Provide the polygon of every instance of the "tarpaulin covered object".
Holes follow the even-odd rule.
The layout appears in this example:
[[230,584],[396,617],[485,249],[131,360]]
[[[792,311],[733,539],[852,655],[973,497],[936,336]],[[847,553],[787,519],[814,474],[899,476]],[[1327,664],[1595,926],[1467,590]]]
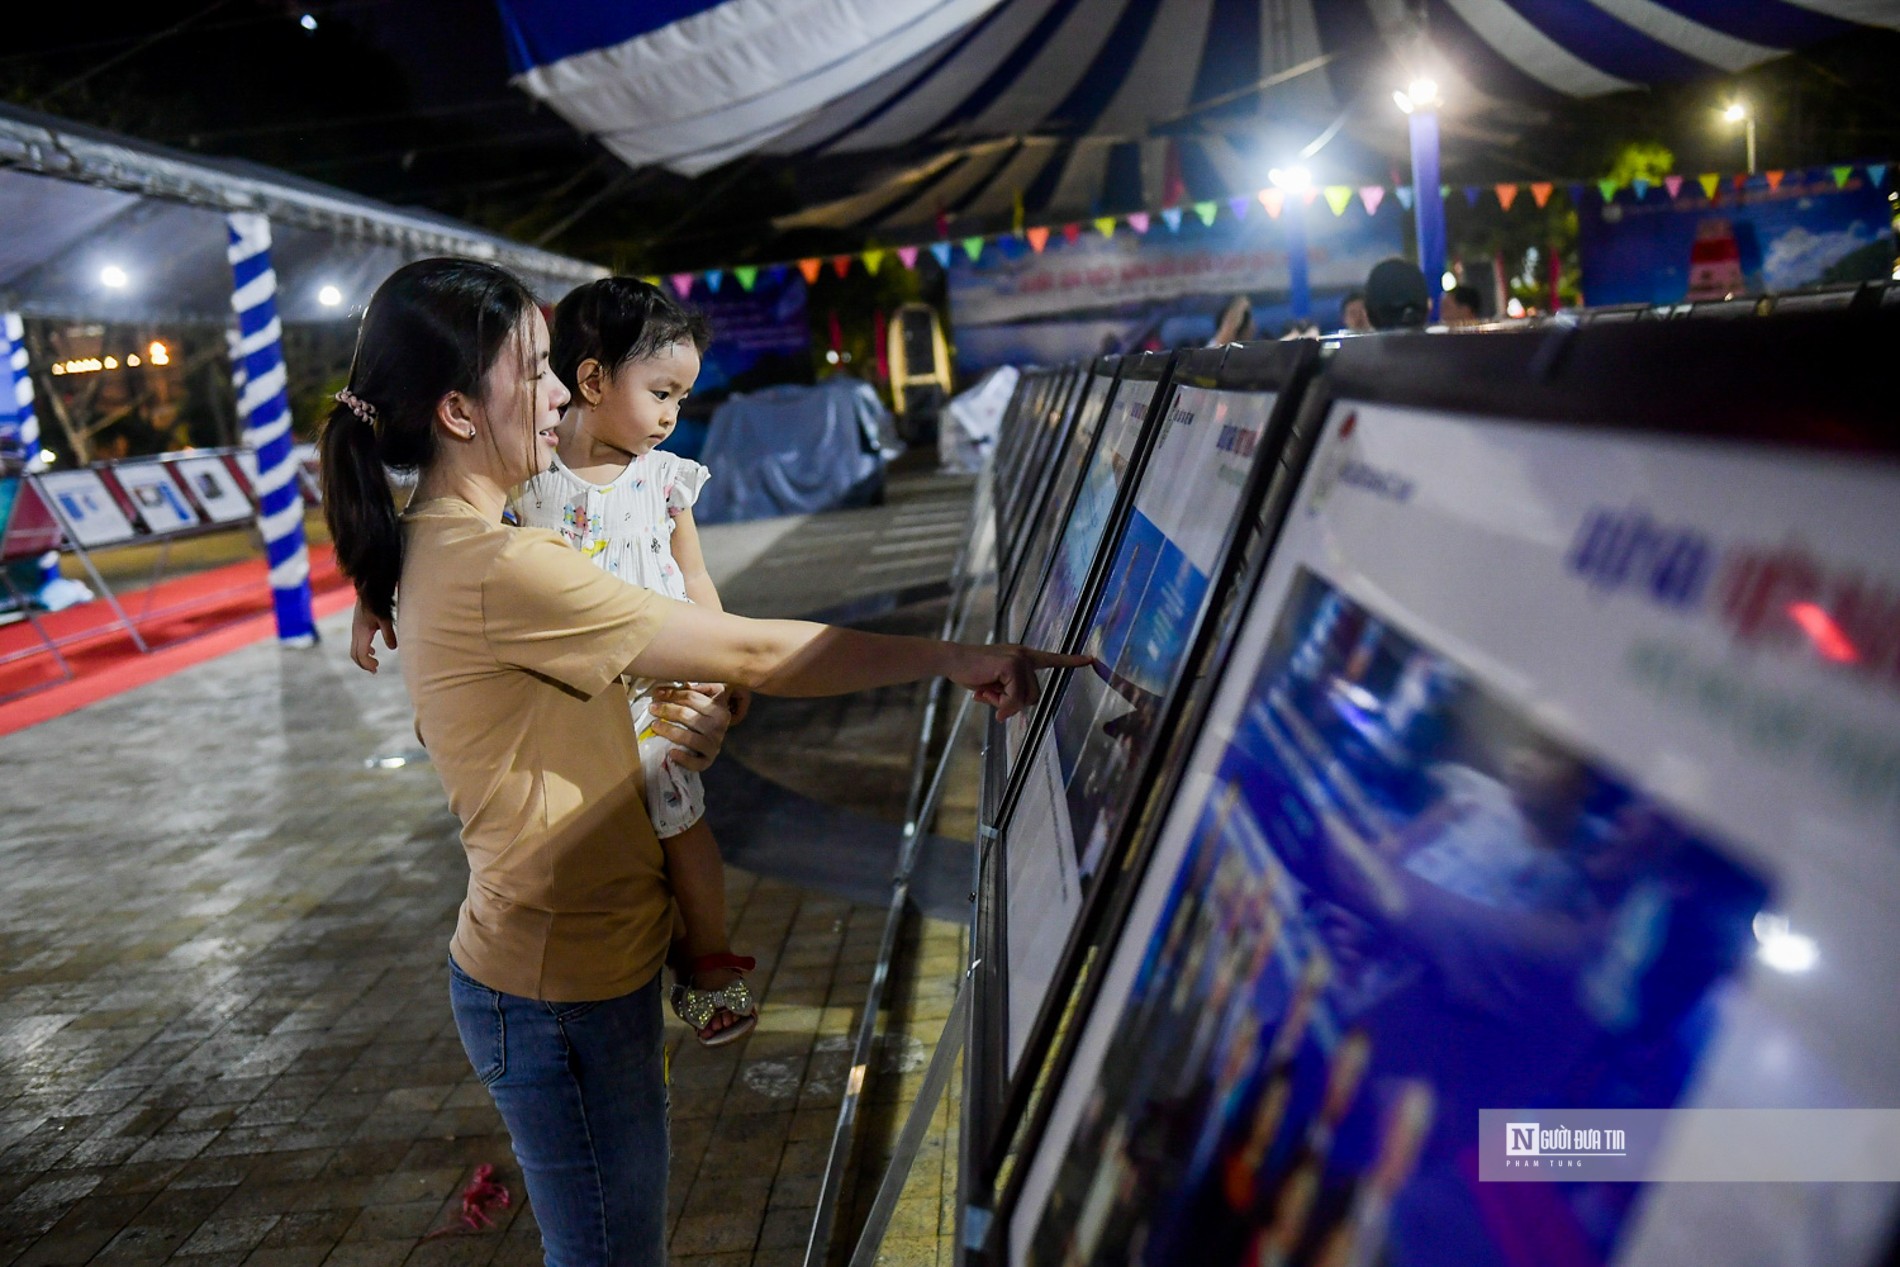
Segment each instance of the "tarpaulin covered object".
[[868,383],[839,375],[815,386],[788,386],[735,396],[718,408],[700,459],[713,473],[693,512],[698,523],[723,523],[873,504],[881,499],[885,480],[879,435],[889,427],[889,415]]
[[940,461],[944,469],[965,473],[976,473],[993,447],[1001,422],[1016,389],[1020,371],[1006,364],[986,374],[973,386],[952,399],[945,410],[951,425],[939,427]]

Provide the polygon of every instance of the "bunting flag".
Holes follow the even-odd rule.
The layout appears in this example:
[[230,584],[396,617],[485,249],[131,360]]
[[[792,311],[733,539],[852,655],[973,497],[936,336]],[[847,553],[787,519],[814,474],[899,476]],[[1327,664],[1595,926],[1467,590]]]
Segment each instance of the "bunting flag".
[[1584,194],[1584,186],[1579,183],[1568,185],[1568,193],[1574,206],[1580,207],[1582,203]]
[[720,289],[724,276],[724,271],[715,269],[706,271],[705,276],[710,292],[716,294]]
[[1039,254],[1044,250],[1050,235],[1050,229],[1046,226],[1036,226],[1025,229],[1025,236],[1033,251]]
[[831,260],[834,273],[840,279],[848,278],[853,258],[849,255],[835,255]]
[[1663,184],[1671,200],[1677,199],[1685,179],[1678,174],[1671,174],[1663,177]]
[[689,297],[694,280],[694,275],[690,273],[677,273],[670,277],[671,284],[680,298],[684,300]]
[[1785,174],[1783,170],[1771,170],[1764,173],[1768,188],[1772,191],[1777,190],[1783,179]]
[[1251,200],[1244,196],[1236,196],[1228,199],[1228,207],[1236,219],[1244,220],[1248,212]]
[[1599,179],[1596,184],[1603,200],[1606,204],[1612,201],[1620,184],[1612,178]]
[[1466,186],[1463,191],[1469,207],[1475,208],[1481,196],[1482,190],[1476,186]]
[[1300,191],[1302,205],[1310,208],[1319,196],[1320,192],[1317,188],[1310,186]]
[[1258,199],[1270,218],[1277,220],[1284,209],[1284,191],[1278,188],[1269,188],[1259,191]]
[[812,258],[797,260],[797,266],[809,286],[817,282],[822,263],[819,259]]
[[964,238],[961,244],[967,256],[971,262],[975,262],[980,258],[986,241],[982,235],[973,235]]
[[1716,173],[1706,173],[1698,176],[1698,182],[1707,199],[1714,201],[1720,178]]
[[1066,242],[1072,245],[1079,240],[1081,233],[1081,226],[1077,223],[1072,222],[1063,224],[1061,231]]
[[1126,220],[1130,227],[1134,229],[1137,234],[1144,235],[1149,231],[1151,220],[1148,212],[1135,212],[1127,215]]
[[1094,218],[1093,227],[1105,238],[1112,238],[1115,232],[1116,220],[1112,215]]
[[1866,168],[1870,182],[1876,189],[1883,187],[1889,164],[1881,163],[1879,164],[1869,164]]
[[1539,210],[1546,206],[1554,188],[1552,182],[1532,182],[1530,188],[1535,205]]
[[870,249],[863,252],[861,257],[869,274],[876,275],[887,253],[884,249]]
[[1193,210],[1204,226],[1211,226],[1217,214],[1218,205],[1215,201],[1210,200],[1194,203]]
[[1853,166],[1836,166],[1831,169],[1836,188],[1843,188],[1854,171]]
[[657,289],[661,288],[663,284],[663,279],[659,276],[654,275],[650,276],[643,276],[640,280]]
[[929,250],[941,268],[947,271],[951,265],[952,257],[952,248],[950,243],[946,241],[938,241],[930,245]]
[[1408,185],[1396,186],[1394,192],[1403,209],[1409,211],[1414,207],[1414,191],[1412,186]]
[[1014,192],[1012,200],[1012,232],[1019,237],[1023,235],[1025,223],[1025,205],[1023,191],[1019,189]]
[[896,247],[896,254],[906,270],[914,270],[920,249],[916,245]]
[[754,289],[759,269],[753,266],[735,266],[733,272],[743,291],[749,293]]
[[1636,200],[1640,202],[1644,199],[1651,186],[1651,182],[1644,178],[1634,178],[1631,183],[1631,187],[1635,195]]
[[1182,211],[1179,205],[1163,208],[1161,214],[1163,221],[1171,232],[1178,232],[1182,221]]
[[1732,179],[1733,188],[1739,192],[1745,188],[1749,178],[1747,173],[1737,173]]
[[1360,188],[1359,195],[1368,215],[1376,215],[1379,207],[1382,203],[1385,192],[1384,186],[1378,185],[1369,185]]
[[1324,190],[1324,195],[1329,206],[1336,217],[1342,215],[1353,196],[1353,190],[1346,186],[1327,186]]
[[1519,187],[1512,183],[1499,183],[1494,187],[1494,191],[1502,210],[1509,212],[1519,192]]

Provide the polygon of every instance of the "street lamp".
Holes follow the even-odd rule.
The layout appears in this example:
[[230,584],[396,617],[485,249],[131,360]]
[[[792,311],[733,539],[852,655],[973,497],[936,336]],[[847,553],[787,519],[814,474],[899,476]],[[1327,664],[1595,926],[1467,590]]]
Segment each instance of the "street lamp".
[[1306,196],[1289,200],[1282,223],[1287,243],[1289,302],[1290,311],[1296,319],[1305,319],[1311,314],[1311,291],[1308,252],[1305,229],[1305,198],[1310,198],[1313,181],[1310,170],[1299,163],[1269,170],[1269,180],[1274,187],[1287,193]]
[[1757,171],[1756,148],[1756,131],[1754,117],[1742,101],[1737,100],[1729,103],[1722,113],[1722,118],[1729,123],[1744,123],[1747,169],[1751,175]]
[[[1443,200],[1439,192],[1441,183],[1438,108],[1441,100],[1437,83],[1422,75],[1394,95],[1395,104],[1407,115],[1413,176],[1414,197],[1413,202],[1420,271],[1428,278],[1438,277],[1446,268],[1446,232]],[[1430,304],[1432,320],[1438,317],[1439,297],[1434,293]]]

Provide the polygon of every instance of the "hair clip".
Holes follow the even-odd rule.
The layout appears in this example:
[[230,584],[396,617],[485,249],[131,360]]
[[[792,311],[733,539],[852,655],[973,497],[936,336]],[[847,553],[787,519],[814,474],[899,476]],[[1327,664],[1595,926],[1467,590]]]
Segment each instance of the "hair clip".
[[345,406],[360,420],[379,430],[377,410],[373,406],[346,388],[335,393],[334,399]]

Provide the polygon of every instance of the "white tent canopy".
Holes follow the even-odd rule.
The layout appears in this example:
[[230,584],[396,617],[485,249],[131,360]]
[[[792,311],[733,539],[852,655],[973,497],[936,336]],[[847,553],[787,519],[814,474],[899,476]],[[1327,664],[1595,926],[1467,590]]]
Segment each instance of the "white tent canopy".
[[[574,286],[606,274],[596,266],[518,244],[444,217],[393,207],[253,164],[188,155],[14,107],[0,106],[0,308],[30,316],[88,321],[229,320],[232,288],[225,217],[231,211],[261,212],[271,219],[280,317],[287,322],[330,321],[360,310],[376,284],[404,262],[437,254],[485,258],[517,272],[543,299],[555,300]],[[107,287],[100,276],[110,266],[126,274],[123,287]],[[337,288],[343,302],[325,307],[317,296],[328,285]]]

